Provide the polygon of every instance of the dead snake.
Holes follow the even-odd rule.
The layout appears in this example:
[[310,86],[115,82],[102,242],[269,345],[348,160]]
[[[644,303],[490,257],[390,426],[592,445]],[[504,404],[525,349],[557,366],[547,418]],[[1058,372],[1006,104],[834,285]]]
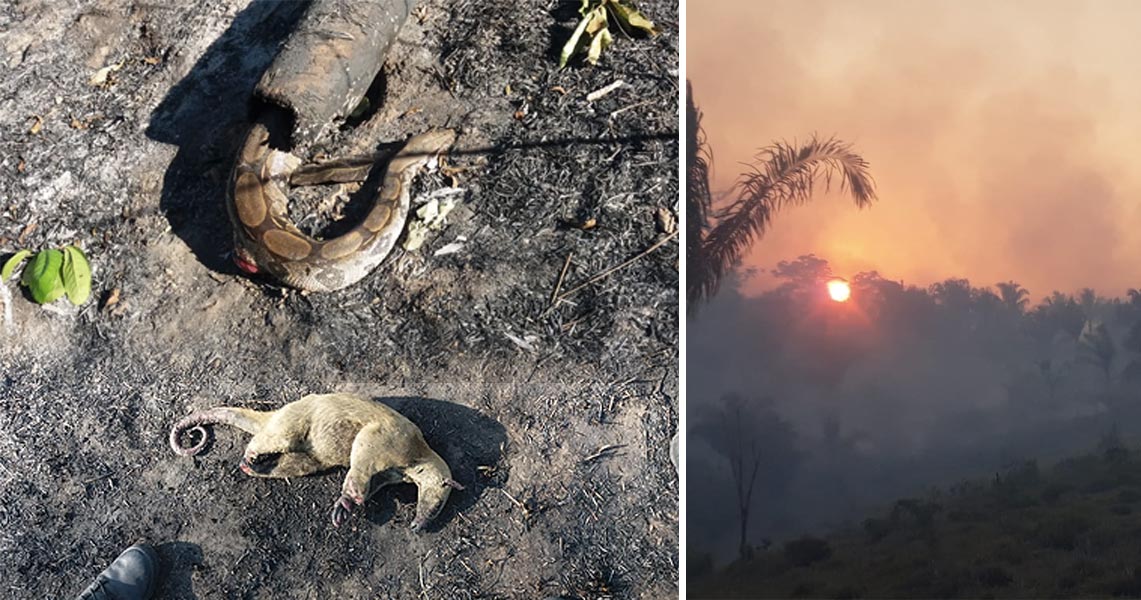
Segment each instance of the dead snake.
[[309,291],[326,292],[340,289],[357,282],[373,270],[393,248],[405,224],[409,210],[409,188],[416,174],[430,159],[450,147],[456,136],[453,130],[435,129],[411,138],[390,161],[373,206],[360,223],[344,234],[328,240],[317,240],[301,232],[288,216],[288,200],[281,186],[362,180],[372,164],[352,166],[337,161],[298,169],[299,159],[292,154],[271,148],[269,129],[260,122],[254,124],[241,150],[230,178],[227,196],[227,207],[234,229],[234,263],[247,274],[266,273],[287,286]]

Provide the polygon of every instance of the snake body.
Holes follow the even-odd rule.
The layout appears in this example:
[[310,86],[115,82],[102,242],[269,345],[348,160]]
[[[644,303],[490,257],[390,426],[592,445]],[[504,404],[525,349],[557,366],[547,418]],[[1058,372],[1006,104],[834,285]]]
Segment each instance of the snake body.
[[241,150],[231,175],[227,197],[228,210],[234,229],[234,260],[238,267],[250,274],[265,273],[289,287],[320,292],[338,290],[359,281],[374,269],[393,248],[405,224],[409,210],[409,188],[416,174],[432,157],[446,150],[455,140],[454,130],[435,129],[411,138],[390,161],[373,205],[362,221],[345,233],[329,240],[317,240],[301,232],[288,216],[288,199],[282,187],[332,181],[353,181],[363,179],[371,164],[352,166],[335,163],[298,169],[299,158],[271,147],[269,130],[264,123],[255,122]]

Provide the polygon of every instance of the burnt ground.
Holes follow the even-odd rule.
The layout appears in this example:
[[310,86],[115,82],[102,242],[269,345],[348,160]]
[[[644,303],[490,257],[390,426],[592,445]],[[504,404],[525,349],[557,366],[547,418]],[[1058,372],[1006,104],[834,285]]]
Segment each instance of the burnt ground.
[[[304,295],[240,277],[229,264],[230,231],[221,199],[251,91],[299,15],[299,4],[271,0],[153,3],[122,0],[19,0],[0,4],[0,253],[79,243],[93,263],[95,298],[77,310],[64,303],[40,309],[12,282],[0,291],[0,595],[18,598],[70,597],[136,539],[156,543],[163,562],[162,598],[663,598],[677,591],[677,479],[667,453],[677,422],[677,238],[551,307],[552,294],[569,255],[562,291],[642,253],[664,237],[653,218],[658,208],[677,211],[677,2],[645,0],[639,4],[664,32],[654,39],[618,39],[598,66],[556,70],[558,49],[571,31],[578,1],[427,1],[402,30],[378,84],[380,107],[369,119],[328,142],[343,155],[384,145],[437,125],[461,129],[457,150],[447,161],[467,194],[442,231],[413,253],[398,248],[372,275],[341,293]],[[414,420],[464,484],[435,526],[420,536],[409,531],[416,489],[387,488],[340,530],[328,525],[328,509],[339,492],[341,472],[289,481],[247,478],[236,469],[245,434],[219,426],[212,449],[196,459],[176,457],[165,444],[169,426],[191,410],[221,404],[274,408],[305,393],[354,391],[390,402]],[[593,103],[584,96],[620,78],[628,85]],[[451,176],[421,176],[416,191],[452,185]],[[122,63],[103,87],[88,83],[99,68]],[[457,253],[434,253],[465,237]]]

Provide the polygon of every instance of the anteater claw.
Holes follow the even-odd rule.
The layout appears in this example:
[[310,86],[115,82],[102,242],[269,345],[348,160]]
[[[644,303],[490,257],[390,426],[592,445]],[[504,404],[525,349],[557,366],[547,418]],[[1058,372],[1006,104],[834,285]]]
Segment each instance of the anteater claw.
[[334,504],[331,513],[331,519],[334,527],[338,527],[346,521],[355,507],[355,503],[350,497],[342,495]]

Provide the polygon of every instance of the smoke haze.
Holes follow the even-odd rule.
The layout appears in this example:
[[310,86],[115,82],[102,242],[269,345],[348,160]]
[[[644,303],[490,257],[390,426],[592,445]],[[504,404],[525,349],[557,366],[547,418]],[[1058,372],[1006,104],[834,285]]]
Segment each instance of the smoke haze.
[[[1136,286],[1141,245],[1141,168],[1136,167],[1141,142],[1141,69],[1135,68],[1141,42],[1132,24],[1141,22],[1141,4],[1133,2],[779,2],[727,1],[703,4],[688,15],[687,68],[715,157],[713,190],[726,190],[758,148],[778,139],[804,139],[815,132],[847,141],[870,162],[881,200],[869,210],[857,211],[848,198],[821,196],[806,206],[787,209],[776,217],[776,224],[745,258],[744,264],[769,268],[778,260],[812,252],[827,258],[839,276],[874,269],[923,286],[953,274],[990,285],[1016,276],[1037,301],[1055,289],[1070,292],[1086,286],[1117,294]],[[745,286],[754,292],[772,284],[763,277]]]
[[[857,522],[898,498],[969,477],[990,477],[1019,459],[1054,460],[1092,450],[1115,422],[1132,441],[1141,440],[1141,294],[1125,298],[1141,282],[1141,70],[1135,64],[1141,53],[1141,2],[848,2],[727,0],[691,6],[687,18],[687,71],[714,157],[712,190],[727,190],[759,148],[777,141],[836,136],[869,162],[880,200],[861,212],[847,195],[818,193],[808,205],[783,209],[719,292],[689,323],[687,343],[688,548],[725,564],[747,554],[744,547]],[[738,434],[760,458],[752,516],[741,540],[733,441]],[[851,302],[842,306],[821,298],[823,281],[832,274],[853,280]],[[1030,293],[999,298],[994,284],[1014,280]],[[1105,330],[1096,344],[1082,332],[1099,322]],[[1100,359],[1090,357],[1098,343],[1107,348]],[[779,261],[790,261],[779,276],[772,273]]]

